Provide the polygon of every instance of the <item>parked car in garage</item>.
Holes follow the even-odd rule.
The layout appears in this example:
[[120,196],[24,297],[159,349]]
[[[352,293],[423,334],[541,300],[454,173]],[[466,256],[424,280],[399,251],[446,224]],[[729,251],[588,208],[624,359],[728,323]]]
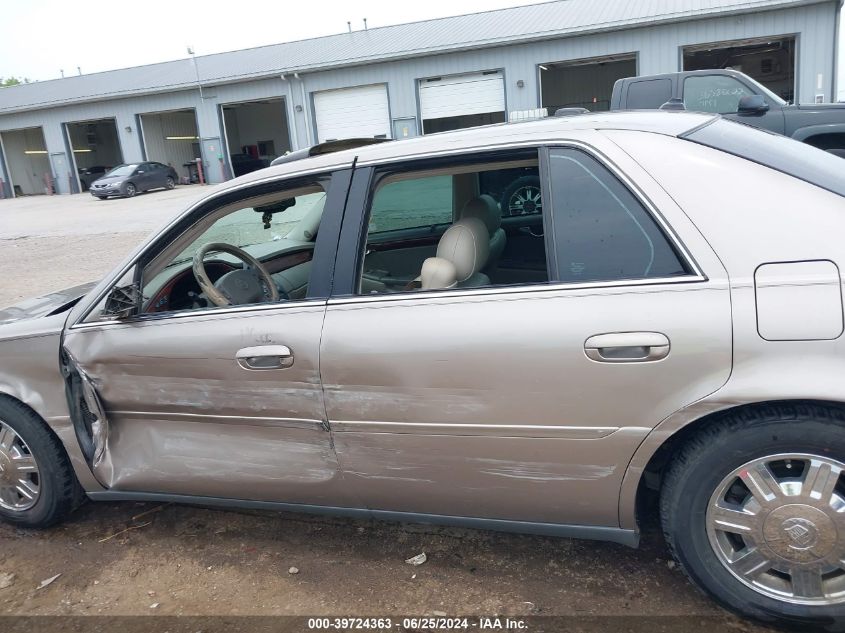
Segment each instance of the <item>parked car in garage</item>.
[[127,197],[134,197],[137,193],[155,189],[173,189],[176,185],[178,178],[176,171],[171,167],[157,162],[145,162],[143,163],[119,165],[91,184],[90,192],[95,198],[104,199],[114,196]]
[[[639,521],[657,512],[671,551],[690,579],[729,609],[770,623],[823,626],[845,616],[845,349],[841,269],[845,264],[845,181],[839,159],[802,143],[706,114],[655,111],[577,116],[460,131],[327,153],[320,147],[286,156],[279,164],[217,187],[152,236],[99,283],[42,297],[0,313],[0,517],[17,526],[43,527],[67,518],[79,499],[164,501],[305,511],[639,543]],[[514,173],[539,179],[542,205],[504,218],[497,197]]]
[[98,166],[82,167],[78,168],[79,180],[83,191],[89,190],[92,183],[96,180],[100,178],[111,169],[105,166]]
[[782,134],[845,158],[845,103],[789,104],[764,86],[743,73],[727,69],[713,69],[623,78],[615,82],[611,99],[611,110],[630,109],[656,109],[673,99],[686,110],[721,114],[727,118]]

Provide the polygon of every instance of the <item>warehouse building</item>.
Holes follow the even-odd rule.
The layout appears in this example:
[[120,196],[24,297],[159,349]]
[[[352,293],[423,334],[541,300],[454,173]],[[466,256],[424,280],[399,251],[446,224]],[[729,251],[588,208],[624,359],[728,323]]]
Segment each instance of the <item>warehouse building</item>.
[[563,0],[528,6],[345,33],[300,41],[0,89],[0,189],[6,197],[50,192],[73,193],[84,189],[79,170],[150,159],[172,165],[183,179],[219,182],[258,168],[288,151],[340,137],[400,138],[516,119],[542,108],[581,106],[593,110],[607,109],[616,78],[702,68],[735,68],[750,75],[787,99],[800,103],[834,99],[841,0],[636,0],[604,3],[593,0]]

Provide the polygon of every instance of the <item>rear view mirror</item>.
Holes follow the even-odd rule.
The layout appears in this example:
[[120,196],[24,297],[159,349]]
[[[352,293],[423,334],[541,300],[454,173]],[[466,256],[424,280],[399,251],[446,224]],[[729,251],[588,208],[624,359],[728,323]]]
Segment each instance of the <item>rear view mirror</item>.
[[112,289],[107,296],[103,310],[101,312],[101,316],[116,319],[123,319],[134,315],[140,302],[141,295],[137,284],[121,287],[117,286]]
[[763,114],[769,110],[769,106],[762,95],[745,95],[740,98],[738,106],[738,114],[753,115]]

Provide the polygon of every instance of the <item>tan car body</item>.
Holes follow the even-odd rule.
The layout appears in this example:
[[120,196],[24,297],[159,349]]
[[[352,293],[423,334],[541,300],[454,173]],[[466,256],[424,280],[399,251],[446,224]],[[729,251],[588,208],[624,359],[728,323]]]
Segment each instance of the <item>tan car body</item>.
[[[845,260],[845,204],[841,197],[776,171],[674,136],[709,121],[709,116],[679,113],[639,113],[589,116],[475,130],[361,148],[284,164],[254,173],[217,188],[193,208],[261,183],[422,158],[522,147],[577,146],[600,158],[665,226],[693,272],[682,278],[450,290],[427,293],[341,297],[193,312],[158,319],[85,320],[157,237],[151,237],[68,312],[9,323],[0,330],[0,392],[27,403],[61,438],[84,490],[93,498],[163,499],[348,513],[613,540],[634,546],[638,540],[636,502],[649,463],[666,443],[718,411],[776,400],[845,402],[845,350],[839,265]],[[661,333],[670,340],[670,354],[655,363],[596,363],[585,354],[585,342],[596,334]],[[108,422],[93,460],[85,457],[74,429],[60,366],[60,347],[92,388],[87,400]],[[281,344],[293,350],[295,363],[283,372],[245,372],[234,359],[239,348]]]

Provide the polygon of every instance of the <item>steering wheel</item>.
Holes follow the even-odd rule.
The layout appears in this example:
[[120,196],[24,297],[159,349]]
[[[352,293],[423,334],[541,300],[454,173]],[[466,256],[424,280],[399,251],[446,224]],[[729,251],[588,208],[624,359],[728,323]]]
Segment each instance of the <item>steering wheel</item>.
[[[269,272],[259,261],[243,250],[235,246],[221,242],[207,244],[198,249],[193,257],[192,264],[193,273],[201,289],[209,300],[217,306],[221,307],[262,302],[277,302],[280,298],[279,290]],[[212,283],[204,267],[204,259],[210,252],[225,252],[238,258],[245,266],[241,269],[230,271],[218,279],[216,283]]]

